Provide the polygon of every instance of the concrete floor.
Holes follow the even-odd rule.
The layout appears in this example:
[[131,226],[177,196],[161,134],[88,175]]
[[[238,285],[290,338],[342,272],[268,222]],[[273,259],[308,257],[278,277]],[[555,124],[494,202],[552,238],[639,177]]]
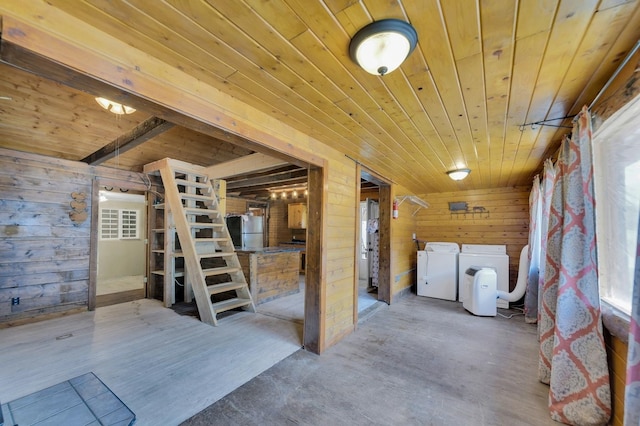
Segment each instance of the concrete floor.
[[549,418],[547,407],[548,387],[538,382],[536,378],[538,352],[535,326],[525,324],[521,315],[513,318],[480,318],[468,314],[459,303],[419,297],[411,295],[390,306],[381,307],[351,335],[318,357],[301,349],[182,424],[191,426],[212,425],[454,425],[558,425]]

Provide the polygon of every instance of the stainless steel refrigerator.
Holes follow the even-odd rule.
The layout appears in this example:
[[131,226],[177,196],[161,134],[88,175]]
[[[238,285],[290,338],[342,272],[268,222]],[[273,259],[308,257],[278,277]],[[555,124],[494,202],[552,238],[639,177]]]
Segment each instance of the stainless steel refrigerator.
[[261,249],[263,248],[264,234],[263,216],[233,215],[226,218],[227,225],[229,232],[234,244],[235,248],[241,250],[250,250]]

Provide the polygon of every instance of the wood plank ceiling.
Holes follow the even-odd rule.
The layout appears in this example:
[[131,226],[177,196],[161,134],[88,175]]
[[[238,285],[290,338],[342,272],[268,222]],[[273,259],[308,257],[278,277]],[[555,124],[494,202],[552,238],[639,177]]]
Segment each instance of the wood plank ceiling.
[[[345,153],[373,171],[418,193],[528,185],[543,161],[556,150],[567,128],[520,125],[575,114],[595,97],[640,36],[640,0],[501,0],[386,0],[166,0],[162,1],[46,0],[49,4],[162,60]],[[80,160],[151,117],[143,111],[118,118],[101,110],[90,96],[3,65],[0,81],[0,99],[0,146],[66,158]],[[400,69],[383,77],[369,75],[350,60],[348,53],[349,39],[367,23],[386,18],[407,20],[417,29],[419,44]],[[254,151],[177,126],[104,164],[138,171],[146,163],[168,156],[206,166],[247,155]],[[444,172],[464,166],[473,171],[463,182],[452,182]],[[571,120],[551,121],[551,125],[571,125]],[[295,176],[297,167],[277,172]],[[17,1],[10,8],[24,8],[30,5]]]

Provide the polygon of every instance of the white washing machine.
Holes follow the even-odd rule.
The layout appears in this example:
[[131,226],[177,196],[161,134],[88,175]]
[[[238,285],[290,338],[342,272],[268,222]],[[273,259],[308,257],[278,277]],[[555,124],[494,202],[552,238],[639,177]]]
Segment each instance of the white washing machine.
[[[506,252],[506,245],[486,245],[462,244],[462,249],[459,255],[459,277],[464,277],[467,269],[473,267],[477,269],[486,268],[492,268],[496,271],[497,277],[497,289],[509,293],[509,258]],[[461,285],[459,289],[459,301],[464,302],[470,296],[465,286]],[[502,308],[508,308],[509,304],[507,300],[497,299],[497,307]]]
[[458,255],[460,251],[458,244],[447,242],[434,242],[425,244],[425,250],[421,250],[417,252],[417,295],[424,296],[454,301],[456,300],[458,283]]

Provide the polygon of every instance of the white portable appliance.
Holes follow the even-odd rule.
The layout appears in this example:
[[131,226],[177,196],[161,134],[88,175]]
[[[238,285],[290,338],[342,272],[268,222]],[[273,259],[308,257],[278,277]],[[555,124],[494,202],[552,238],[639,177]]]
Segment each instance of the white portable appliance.
[[[462,249],[459,258],[459,272],[460,282],[461,284],[467,270],[472,267],[478,269],[486,267],[494,269],[497,275],[497,289],[508,293],[509,289],[509,258],[506,252],[506,245],[484,245],[462,244]],[[470,295],[462,284],[459,290],[459,301],[464,302]],[[508,302],[499,299],[497,306],[501,308],[508,308]]]
[[459,247],[457,243],[443,242],[434,242],[425,244],[425,250],[421,250],[417,252],[417,295],[456,301],[458,282],[458,261]]
[[483,316],[496,316],[497,310],[497,274],[493,268],[472,268],[467,269],[465,273],[463,284],[462,284],[465,289],[465,293],[469,295],[463,302],[463,307],[474,315]]
[[490,267],[485,267],[477,268],[471,267],[466,270],[461,285],[466,295],[462,306],[471,313],[480,316],[496,316],[498,304],[498,302],[505,302],[506,304],[520,300],[523,296],[525,292],[529,266],[528,261],[528,244],[522,250],[520,256],[517,283],[513,292],[505,292],[497,289],[498,276],[494,268]]

